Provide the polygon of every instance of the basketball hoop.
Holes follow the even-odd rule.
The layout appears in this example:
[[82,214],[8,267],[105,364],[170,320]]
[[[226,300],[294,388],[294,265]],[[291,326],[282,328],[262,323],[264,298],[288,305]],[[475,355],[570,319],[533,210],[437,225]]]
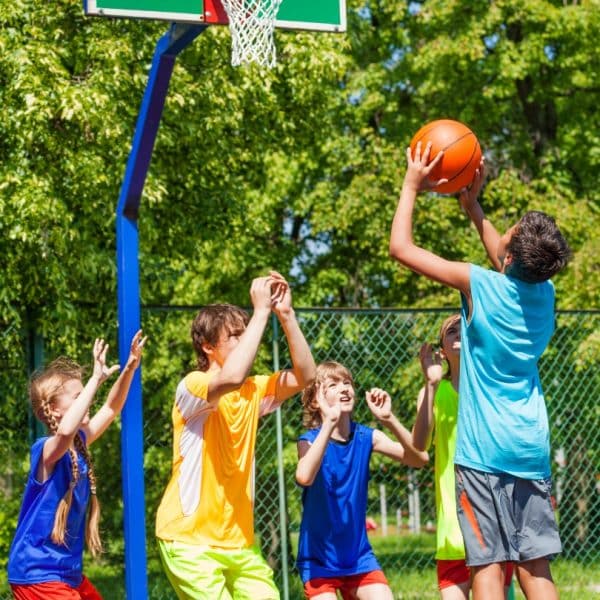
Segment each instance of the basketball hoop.
[[274,29],[276,16],[282,0],[221,0],[229,20],[229,26],[232,38],[232,54],[231,63],[233,67],[254,62],[263,66],[274,67],[276,63],[276,52],[274,42]]

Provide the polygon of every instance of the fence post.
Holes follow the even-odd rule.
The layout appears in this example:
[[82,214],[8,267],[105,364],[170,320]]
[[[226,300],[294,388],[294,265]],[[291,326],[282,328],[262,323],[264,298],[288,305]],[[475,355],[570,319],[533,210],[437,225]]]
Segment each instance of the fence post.
[[409,469],[408,476],[409,511],[409,522],[410,530],[414,533],[420,533],[420,502],[418,485],[415,482],[415,475],[413,471]]
[[382,536],[387,536],[387,507],[386,490],[385,486],[382,482],[379,487],[380,493],[380,508],[381,516]]
[[[44,358],[44,341],[42,336],[36,331],[34,327],[28,326],[28,344],[27,348],[28,364],[28,375],[30,376],[37,370],[43,366]],[[28,402],[29,429],[30,445],[33,445],[34,441],[45,434],[45,430],[41,422],[35,416],[31,408],[31,403]]]
[[[281,407],[278,407],[276,411],[277,462],[278,468],[278,480],[280,535],[281,558],[283,585],[283,600],[289,600],[288,548],[287,529],[287,513],[285,499],[285,476],[283,458],[283,439]],[[278,321],[275,315],[272,315],[273,341],[273,367],[274,373],[280,369],[279,350],[279,332]]]

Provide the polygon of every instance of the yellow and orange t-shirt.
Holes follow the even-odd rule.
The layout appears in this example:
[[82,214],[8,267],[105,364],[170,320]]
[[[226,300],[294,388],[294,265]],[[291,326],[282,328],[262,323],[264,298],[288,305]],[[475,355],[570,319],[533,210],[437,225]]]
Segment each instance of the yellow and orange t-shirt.
[[158,509],[156,521],[156,536],[164,540],[227,548],[239,548],[251,546],[254,540],[253,512],[254,490],[254,454],[258,418],[277,409],[276,390],[279,372],[268,376],[255,376],[247,378],[239,389],[221,396],[216,406],[210,406],[207,401],[208,386],[212,373],[195,371],[188,374],[178,385],[172,413],[174,436],[172,475]]

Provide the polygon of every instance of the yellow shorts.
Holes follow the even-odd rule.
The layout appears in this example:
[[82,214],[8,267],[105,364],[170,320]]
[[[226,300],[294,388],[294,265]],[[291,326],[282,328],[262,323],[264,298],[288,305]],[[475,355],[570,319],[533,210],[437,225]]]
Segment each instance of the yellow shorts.
[[279,600],[280,596],[273,579],[273,571],[256,548],[226,549],[194,545],[158,539],[158,543],[161,559],[168,578],[180,600]]

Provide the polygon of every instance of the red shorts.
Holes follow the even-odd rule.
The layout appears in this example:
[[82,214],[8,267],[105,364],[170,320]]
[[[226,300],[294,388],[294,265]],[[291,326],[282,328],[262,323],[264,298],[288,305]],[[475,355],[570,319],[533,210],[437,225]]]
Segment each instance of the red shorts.
[[[470,571],[464,559],[460,560],[437,560],[437,568],[438,586],[440,590],[455,585],[464,584],[470,580]],[[514,564],[511,562],[507,562],[505,572],[505,586],[509,586],[511,582],[514,570]]]
[[355,597],[354,593],[357,588],[373,584],[389,584],[382,570],[375,570],[370,572],[355,575],[326,578],[315,578],[310,580],[304,584],[304,590],[306,598],[310,598],[328,592],[335,593],[337,589],[341,592],[343,600]]
[[81,583],[76,589],[63,582],[49,582],[25,585],[11,584],[13,595],[17,600],[102,600],[102,596],[89,580],[84,575]]

